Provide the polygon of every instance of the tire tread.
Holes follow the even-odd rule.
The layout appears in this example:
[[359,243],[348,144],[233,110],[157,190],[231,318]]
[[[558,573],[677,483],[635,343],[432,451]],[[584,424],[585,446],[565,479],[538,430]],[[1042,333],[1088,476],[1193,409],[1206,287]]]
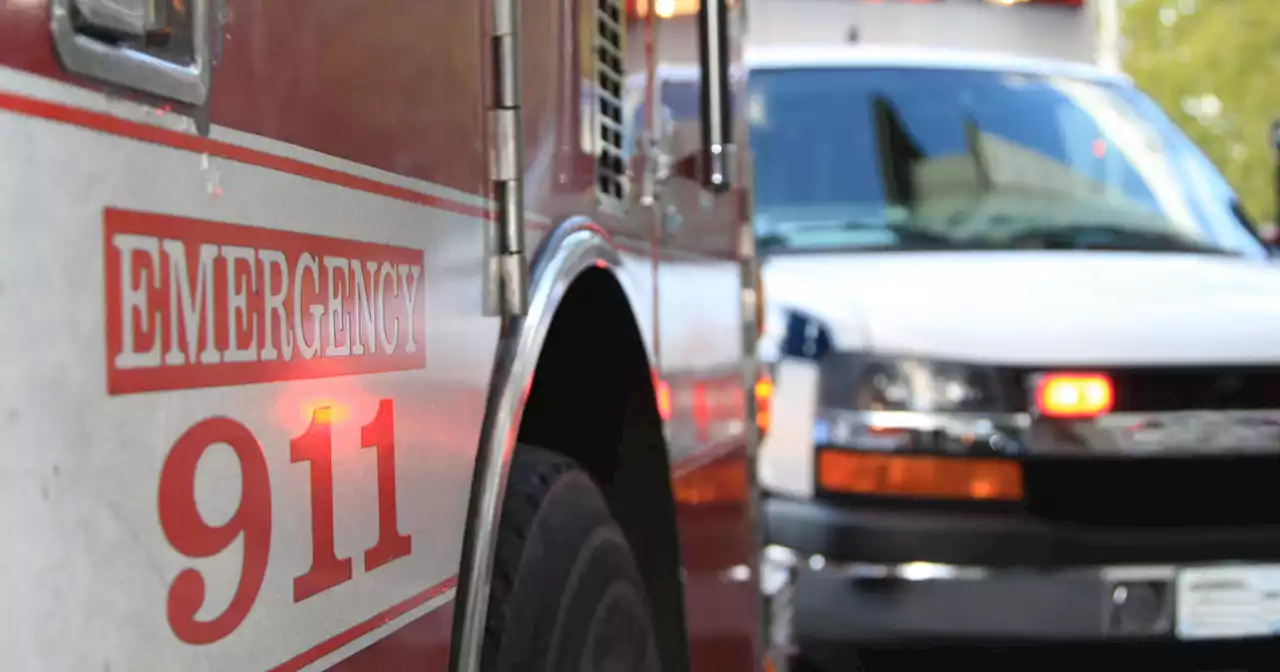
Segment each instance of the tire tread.
[[516,447],[510,471],[499,524],[498,540],[492,575],[482,658],[484,670],[496,669],[498,657],[498,649],[506,625],[508,606],[525,551],[527,540],[543,502],[560,476],[580,469],[573,460],[558,453],[535,446],[522,444]]

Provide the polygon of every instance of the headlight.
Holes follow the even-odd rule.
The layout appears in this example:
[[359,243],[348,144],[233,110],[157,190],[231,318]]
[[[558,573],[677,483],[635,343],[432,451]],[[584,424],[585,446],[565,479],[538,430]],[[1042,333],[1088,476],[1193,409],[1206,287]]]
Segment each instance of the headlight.
[[961,364],[905,358],[863,358],[848,356],[833,356],[823,362],[822,381],[822,402],[824,407],[834,409],[877,411],[967,412],[997,412],[1005,409],[997,376],[988,369]]
[[1019,414],[1010,412],[996,371],[979,366],[906,358],[871,357],[863,355],[833,354],[822,360],[818,411],[814,426],[814,441],[819,445],[874,452],[900,452],[960,455],[1006,455],[1021,452]]

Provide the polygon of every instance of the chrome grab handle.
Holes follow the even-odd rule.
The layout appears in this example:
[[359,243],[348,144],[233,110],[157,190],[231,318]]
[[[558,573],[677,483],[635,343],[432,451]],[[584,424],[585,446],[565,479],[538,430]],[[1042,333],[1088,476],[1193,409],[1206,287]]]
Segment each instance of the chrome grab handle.
[[75,0],[74,5],[84,24],[112,33],[137,37],[144,37],[149,33],[163,30],[166,24],[167,4],[162,0]]
[[190,0],[180,3],[170,0],[51,0],[51,27],[55,46],[65,68],[69,71],[145,93],[194,105],[204,105],[209,94],[212,63],[210,45],[210,0]]

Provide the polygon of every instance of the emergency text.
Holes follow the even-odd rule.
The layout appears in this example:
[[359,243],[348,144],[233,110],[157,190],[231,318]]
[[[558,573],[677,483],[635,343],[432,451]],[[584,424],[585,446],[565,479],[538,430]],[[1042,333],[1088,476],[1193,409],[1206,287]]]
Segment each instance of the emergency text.
[[108,390],[112,394],[232,385],[424,368],[425,288],[422,250],[108,208],[105,214],[104,235]]

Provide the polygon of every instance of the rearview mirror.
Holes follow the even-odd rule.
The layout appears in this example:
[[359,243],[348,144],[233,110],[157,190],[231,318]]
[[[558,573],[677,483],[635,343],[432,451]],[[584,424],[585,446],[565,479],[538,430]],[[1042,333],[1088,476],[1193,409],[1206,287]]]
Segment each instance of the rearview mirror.
[[702,0],[698,16],[699,28],[702,148],[701,177],[702,185],[713,192],[722,193],[728,191],[732,185],[730,170],[732,164],[733,146],[727,0]]

